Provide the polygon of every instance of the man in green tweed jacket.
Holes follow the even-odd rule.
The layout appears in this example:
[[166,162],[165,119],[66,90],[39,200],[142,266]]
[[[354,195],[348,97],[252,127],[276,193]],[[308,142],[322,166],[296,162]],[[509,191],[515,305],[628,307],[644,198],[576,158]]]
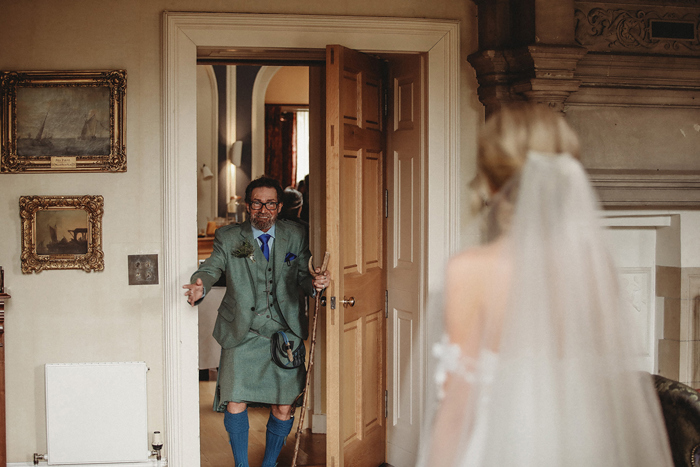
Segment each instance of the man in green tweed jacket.
[[308,319],[300,306],[299,289],[311,296],[327,287],[330,282],[329,273],[312,276],[307,267],[310,256],[305,230],[300,224],[276,218],[282,207],[282,190],[278,182],[262,176],[247,186],[245,200],[250,220],[238,225],[230,225],[217,229],[212,254],[191,277],[191,284],[184,285],[188,302],[196,306],[221,276],[225,276],[226,292],[219,308],[213,335],[222,348],[214,405],[214,409],[225,413],[224,423],[230,439],[236,467],[248,467],[248,405],[270,405],[271,411],[267,426],[266,443],[263,467],[273,467],[286,437],[292,429],[291,404],[303,389],[305,378],[304,364],[292,369],[292,363],[283,358],[284,368],[271,360],[271,337],[281,331],[295,350],[308,334]]

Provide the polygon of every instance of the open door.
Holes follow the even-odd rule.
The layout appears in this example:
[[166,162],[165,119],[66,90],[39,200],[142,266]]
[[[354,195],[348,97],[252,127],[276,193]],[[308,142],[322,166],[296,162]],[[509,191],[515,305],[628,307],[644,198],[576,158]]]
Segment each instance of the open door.
[[388,418],[387,427],[387,462],[398,467],[415,465],[418,453],[420,429],[422,424],[421,331],[422,327],[421,314],[425,297],[423,282],[424,260],[424,244],[422,230],[425,224],[426,168],[425,103],[425,58],[419,54],[392,55],[389,59],[389,97],[387,128],[387,185],[389,196],[389,207],[387,231],[387,285],[388,291],[387,348],[387,365]]
[[327,310],[326,360],[327,378],[327,467],[353,466],[374,467],[385,462],[386,421],[385,416],[386,361],[385,296],[386,287],[385,168],[383,97],[385,87],[381,60],[337,45],[328,45],[326,52],[326,213],[327,247],[331,254],[330,270],[333,278]]

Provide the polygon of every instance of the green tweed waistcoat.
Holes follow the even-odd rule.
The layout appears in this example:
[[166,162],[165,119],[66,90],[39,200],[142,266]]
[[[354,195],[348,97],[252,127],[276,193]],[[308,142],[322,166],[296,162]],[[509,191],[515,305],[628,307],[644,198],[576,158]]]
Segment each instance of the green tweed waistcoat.
[[[264,260],[264,256],[261,254],[262,261],[256,260],[254,269],[254,279],[256,284],[262,284],[262,286],[256,288],[257,295],[256,299],[255,312],[256,315],[251,322],[251,329],[258,331],[262,331],[262,334],[269,337],[268,333],[266,329],[268,325],[279,330],[284,330],[288,328],[283,317],[277,313],[276,308],[273,304],[272,279],[272,269],[268,261]],[[267,323],[272,320],[282,326],[275,326],[274,323]],[[274,244],[270,252],[274,253]]]

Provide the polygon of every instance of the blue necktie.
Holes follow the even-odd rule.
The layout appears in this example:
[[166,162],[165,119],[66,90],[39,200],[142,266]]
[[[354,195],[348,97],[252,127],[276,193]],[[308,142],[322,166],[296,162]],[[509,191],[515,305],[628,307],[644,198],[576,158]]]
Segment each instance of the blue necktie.
[[271,236],[272,235],[266,234],[262,234],[258,237],[261,241],[261,249],[267,261],[268,260],[269,262],[269,248],[268,243],[267,243]]

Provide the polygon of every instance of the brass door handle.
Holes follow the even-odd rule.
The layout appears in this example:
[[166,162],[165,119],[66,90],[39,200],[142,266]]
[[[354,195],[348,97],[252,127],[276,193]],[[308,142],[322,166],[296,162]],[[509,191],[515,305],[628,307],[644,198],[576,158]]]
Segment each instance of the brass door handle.
[[350,297],[349,299],[346,297],[344,297],[344,299],[340,301],[343,305],[345,307],[349,307],[347,306],[354,307],[355,303],[355,301],[354,297]]

